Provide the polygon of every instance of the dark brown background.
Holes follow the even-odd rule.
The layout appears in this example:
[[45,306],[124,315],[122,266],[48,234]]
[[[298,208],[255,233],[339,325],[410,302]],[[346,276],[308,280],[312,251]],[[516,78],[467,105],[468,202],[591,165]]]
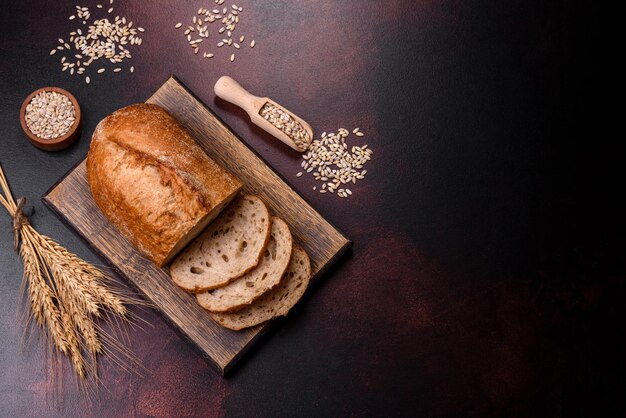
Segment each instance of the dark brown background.
[[[104,359],[101,373],[107,388],[87,402],[67,378],[64,410],[48,403],[50,389],[40,347],[33,343],[20,352],[16,309],[21,266],[10,246],[9,218],[3,214],[0,232],[0,416],[308,416],[606,416],[624,411],[624,344],[615,338],[624,330],[624,224],[611,197],[622,192],[620,167],[607,162],[612,153],[602,142],[605,132],[595,118],[599,104],[591,93],[597,90],[594,15],[587,5],[576,1],[313,1],[236,1],[245,7],[240,32],[257,40],[257,48],[238,53],[235,63],[228,62],[224,50],[211,62],[192,55],[174,24],[187,21],[199,6],[213,2],[116,1],[117,11],[146,28],[144,43],[132,60],[136,72],[93,76],[90,86],[61,72],[57,57],[47,52],[75,26],[67,20],[74,3],[3,1],[0,28],[0,160],[17,195],[26,195],[35,206],[34,225],[93,262],[99,260],[37,200],[51,185],[86,154],[92,130],[100,119],[119,107],[146,99],[173,72],[184,82],[319,210],[354,241],[353,251],[227,380],[220,377],[152,311],[140,315],[154,326],[132,334],[130,346],[150,372],[144,377],[126,374]],[[249,124],[240,110],[215,100],[211,85],[224,73],[234,77],[256,94],[268,95],[308,120],[317,132],[360,126],[375,154],[366,180],[354,188],[354,198],[343,200],[313,192],[309,178],[296,179],[299,157]],[[73,91],[85,113],[84,137],[73,148],[53,155],[36,150],[22,137],[18,120],[19,105],[28,92],[49,84]],[[84,2],[96,13],[95,1]]]

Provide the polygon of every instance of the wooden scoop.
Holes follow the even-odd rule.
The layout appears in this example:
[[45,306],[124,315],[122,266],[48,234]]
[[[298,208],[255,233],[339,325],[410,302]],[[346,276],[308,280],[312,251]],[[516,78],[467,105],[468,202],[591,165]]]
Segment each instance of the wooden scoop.
[[222,76],[216,83],[214,89],[217,96],[244,109],[248,114],[252,122],[284,143],[297,151],[302,152],[306,151],[312,140],[313,134],[311,126],[302,119],[267,97],[262,98],[252,95],[233,79],[227,76]]

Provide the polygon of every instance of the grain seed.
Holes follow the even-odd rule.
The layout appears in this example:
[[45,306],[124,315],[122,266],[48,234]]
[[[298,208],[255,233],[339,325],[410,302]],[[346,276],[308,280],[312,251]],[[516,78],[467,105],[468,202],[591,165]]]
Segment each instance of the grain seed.
[[45,139],[51,139],[60,137],[66,134],[75,122],[75,109],[68,97],[62,94],[50,91],[44,91],[39,93],[28,103],[25,113],[25,119],[27,127],[35,136]]
[[[216,22],[222,22],[217,28],[219,34],[223,34],[224,38],[217,42],[217,47],[230,46],[234,46],[235,49],[241,49],[242,44],[246,39],[245,35],[236,36],[235,31],[240,19],[240,15],[243,11],[243,7],[230,5],[230,8],[225,6],[221,9],[216,8],[211,10],[205,7],[200,7],[195,15],[191,17],[192,23],[185,32],[184,37],[197,30],[200,38],[209,38],[209,24]],[[200,42],[192,42],[191,38],[187,36],[187,42],[191,44],[194,49],[194,55],[199,53],[195,49]],[[215,4],[219,6],[224,4],[224,0],[215,0]],[[208,52],[203,50],[202,58],[207,58]],[[234,53],[229,56],[231,63],[235,58]],[[253,40],[250,47],[254,47],[255,43]],[[178,23],[175,28],[179,28]],[[239,42],[235,42],[238,38]]]
[[[351,132],[344,128],[340,128],[337,132],[331,133],[323,132],[320,139],[315,139],[310,145],[307,152],[302,157],[302,166],[310,163],[310,168],[316,170],[313,174],[314,180],[323,182],[321,189],[335,194],[342,199],[353,195],[352,190],[339,186],[348,183],[356,184],[358,180],[362,180],[367,172],[367,170],[360,171],[365,163],[371,159],[372,152],[366,145],[360,146],[352,146],[349,151],[345,140]],[[352,133],[358,136],[363,133],[356,127]]]
[[[284,133],[292,139],[297,148],[303,151],[310,145],[311,141],[310,135],[302,125],[286,111],[273,104],[268,102],[261,109],[259,113],[262,117]],[[311,167],[308,171],[309,173],[312,169]]]
[[[62,71],[69,69],[70,74],[83,74],[88,66],[95,60],[102,58],[114,63],[120,63],[125,59],[131,59],[132,55],[125,45],[141,45],[142,40],[137,34],[145,30],[141,27],[134,28],[132,22],[123,17],[116,16],[113,22],[106,18],[90,21],[90,13],[88,8],[76,6],[76,16],[86,24],[89,22],[85,36],[79,28],[69,33],[70,39],[69,43],[64,42],[60,37],[59,40],[62,45],[58,50],[76,51],[72,54],[77,61],[73,63],[65,63],[65,56],[61,61],[63,65]],[[100,3],[96,8],[102,8]],[[95,72],[102,73],[104,70]]]

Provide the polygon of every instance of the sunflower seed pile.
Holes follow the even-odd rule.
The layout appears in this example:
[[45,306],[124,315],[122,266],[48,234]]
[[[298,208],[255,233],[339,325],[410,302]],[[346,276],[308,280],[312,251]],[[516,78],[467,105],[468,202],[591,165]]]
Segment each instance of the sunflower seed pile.
[[[216,44],[217,48],[227,47],[231,47],[238,51],[245,46],[245,35],[237,37],[234,34],[242,16],[243,7],[233,4],[229,7],[226,6],[219,8],[202,7],[198,9],[197,15],[193,16],[191,24],[187,25],[183,33],[194,54],[198,54],[202,45],[208,45],[208,41],[203,44],[203,42],[209,38],[209,25],[217,22],[221,23],[221,27],[217,30],[219,40]],[[212,59],[215,55],[206,48],[201,56],[207,59]],[[223,6],[225,0],[214,0],[216,6]],[[229,60],[233,62],[236,56],[236,51],[230,54]],[[184,26],[181,21],[175,25],[175,29],[180,29]],[[249,44],[250,49],[255,47],[256,43],[254,39]]]
[[60,137],[66,134],[70,129],[74,123],[76,114],[74,106],[68,97],[62,94],[52,91],[45,91],[37,94],[28,104],[25,111],[25,119],[27,127],[35,136],[45,139],[52,139]]
[[[337,197],[345,198],[350,196],[354,193],[346,186],[356,184],[358,180],[363,180],[368,171],[362,167],[371,159],[373,152],[367,145],[353,146],[349,150],[345,139],[351,134],[347,129],[341,128],[335,133],[323,133],[320,139],[313,140],[307,152],[302,156],[303,160],[301,166],[306,173],[312,173],[314,179],[322,183],[319,193],[336,193]],[[363,137],[364,133],[357,128],[351,132],[358,137]],[[296,176],[301,177],[304,171],[300,171]],[[312,188],[317,191],[317,186]]]
[[307,149],[311,141],[311,137],[304,127],[294,118],[290,114],[279,107],[267,102],[261,109],[259,113],[262,117],[287,135],[293,142],[299,150],[304,151]]
[[[58,38],[59,45],[50,51],[50,55],[62,54],[61,61],[62,71],[67,72],[71,75],[86,75],[89,66],[94,66],[94,62],[101,59],[110,61],[114,65],[113,72],[117,73],[122,71],[121,63],[132,58],[129,48],[141,45],[143,40],[139,35],[145,31],[142,27],[134,27],[133,22],[124,17],[116,16],[110,20],[106,17],[90,21],[92,15],[88,7],[76,6],[76,12],[69,17],[70,22],[77,19],[82,21],[83,26],[70,32],[68,42],[62,38]],[[110,15],[113,13],[113,0],[109,0],[108,10],[101,4],[97,4],[97,9],[101,9],[102,13]],[[97,74],[104,73],[107,68],[101,66],[93,72]],[[90,76],[85,76],[85,81],[88,85],[91,80]],[[130,72],[134,72],[134,67],[130,66]]]

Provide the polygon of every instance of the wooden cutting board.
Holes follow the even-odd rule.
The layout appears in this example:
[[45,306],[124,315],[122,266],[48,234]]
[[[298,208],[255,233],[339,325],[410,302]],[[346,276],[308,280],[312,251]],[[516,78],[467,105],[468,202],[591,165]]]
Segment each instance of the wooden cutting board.
[[[44,202],[80,235],[100,255],[122,276],[156,306],[160,313],[224,375],[265,329],[271,326],[271,322],[247,330],[236,332],[225,329],[213,322],[207,312],[197,305],[194,297],[174,285],[167,270],[158,268],[133,247],[106,219],[92,198],[86,178],[85,160],[57,182],[43,198]],[[301,197],[261,158],[245,144],[210,110],[202,103],[175,77],[171,77],[147,101],[161,106],[173,115],[187,129],[209,156],[240,178],[245,185],[244,192],[259,195],[273,213],[284,219],[290,226],[296,243],[304,248],[310,256],[315,280],[350,247],[351,242],[317,212]]]

